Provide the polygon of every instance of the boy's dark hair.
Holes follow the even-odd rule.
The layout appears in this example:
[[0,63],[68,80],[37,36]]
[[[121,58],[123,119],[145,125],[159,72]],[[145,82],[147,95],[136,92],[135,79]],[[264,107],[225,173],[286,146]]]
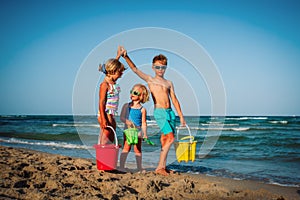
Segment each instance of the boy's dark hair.
[[153,63],[157,62],[155,61],[160,61],[165,65],[167,65],[167,57],[162,54],[160,54],[156,56],[153,58],[152,64]]

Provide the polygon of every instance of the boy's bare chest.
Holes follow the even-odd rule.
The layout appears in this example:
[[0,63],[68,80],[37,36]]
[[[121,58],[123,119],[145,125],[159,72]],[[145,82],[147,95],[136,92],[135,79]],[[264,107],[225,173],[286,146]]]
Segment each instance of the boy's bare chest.
[[159,90],[168,91],[170,88],[170,86],[167,81],[152,81],[148,83],[150,90]]

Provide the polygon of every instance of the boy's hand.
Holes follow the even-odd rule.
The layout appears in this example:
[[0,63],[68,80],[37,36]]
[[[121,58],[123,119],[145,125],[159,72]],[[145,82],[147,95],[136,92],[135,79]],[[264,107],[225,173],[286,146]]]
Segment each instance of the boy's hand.
[[182,126],[186,126],[186,122],[183,116],[182,118],[181,116],[180,121]]
[[121,52],[121,56],[124,57],[128,54],[127,53],[126,49],[122,46],[120,48]]

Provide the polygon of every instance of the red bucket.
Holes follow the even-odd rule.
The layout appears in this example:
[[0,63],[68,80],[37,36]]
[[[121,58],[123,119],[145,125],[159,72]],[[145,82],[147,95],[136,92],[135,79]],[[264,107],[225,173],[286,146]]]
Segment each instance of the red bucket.
[[96,159],[97,169],[100,170],[105,170],[107,171],[116,169],[117,165],[119,149],[116,132],[115,131],[112,127],[108,126],[108,128],[110,128],[113,130],[115,139],[115,144],[100,144],[100,136],[99,139],[98,144],[94,145],[94,147],[96,151]]

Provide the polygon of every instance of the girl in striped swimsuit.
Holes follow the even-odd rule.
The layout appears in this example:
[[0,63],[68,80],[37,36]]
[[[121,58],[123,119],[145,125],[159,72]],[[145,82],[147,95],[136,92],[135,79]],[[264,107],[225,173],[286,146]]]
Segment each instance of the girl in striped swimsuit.
[[125,69],[124,65],[118,60],[122,54],[122,51],[119,47],[118,52],[116,59],[109,59],[105,65],[100,65],[98,70],[102,71],[106,75],[102,83],[100,84],[99,97],[98,121],[100,125],[100,133],[101,135],[100,144],[107,144],[114,141],[114,135],[112,131],[106,126],[110,126],[116,129],[116,125],[115,116],[117,114],[119,99],[120,87],[116,82],[122,75]]

